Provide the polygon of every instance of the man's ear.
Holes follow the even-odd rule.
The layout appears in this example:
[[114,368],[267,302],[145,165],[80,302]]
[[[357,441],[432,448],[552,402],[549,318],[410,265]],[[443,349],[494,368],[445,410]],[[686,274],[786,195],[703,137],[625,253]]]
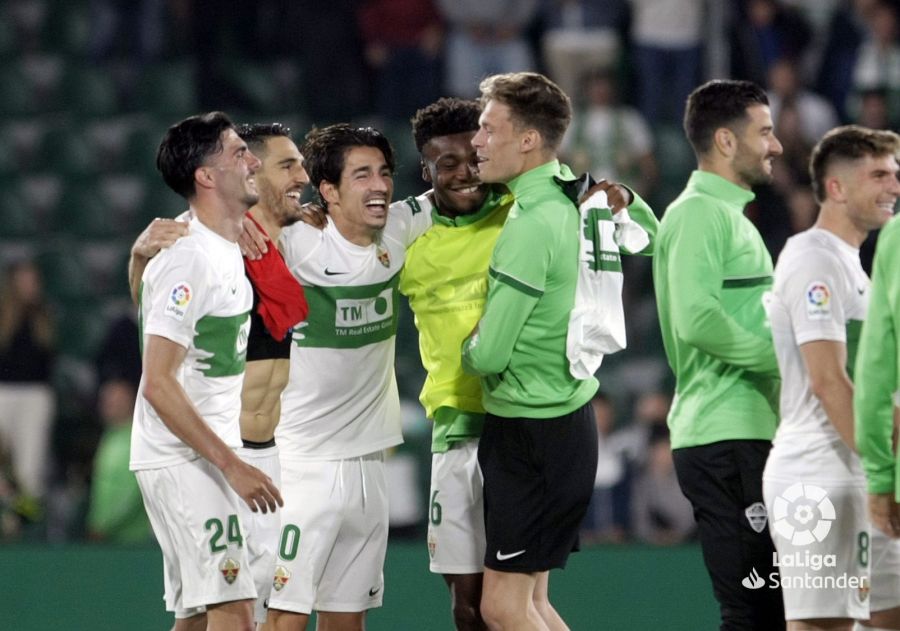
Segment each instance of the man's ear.
[[737,137],[733,131],[726,127],[721,127],[715,130],[713,137],[713,146],[715,150],[725,157],[731,158],[736,154],[738,141]]
[[430,171],[424,161],[421,162],[422,172],[422,179],[427,182],[431,183],[432,179]]
[[213,188],[215,184],[214,179],[211,173],[212,169],[205,166],[199,166],[194,172],[194,179],[196,187],[209,189]]
[[330,205],[338,202],[339,196],[337,186],[330,182],[323,180],[319,186],[319,193],[325,202]]
[[529,152],[533,150],[538,149],[542,146],[542,139],[540,133],[534,129],[529,129],[525,131],[520,139],[520,148],[522,152]]
[[846,194],[841,178],[835,175],[824,178],[825,196],[838,202],[842,202],[846,201]]

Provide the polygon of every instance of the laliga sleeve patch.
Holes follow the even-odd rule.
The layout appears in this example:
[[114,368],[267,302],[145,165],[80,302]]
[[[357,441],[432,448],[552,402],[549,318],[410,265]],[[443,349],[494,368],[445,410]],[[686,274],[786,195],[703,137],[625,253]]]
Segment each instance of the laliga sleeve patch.
[[831,303],[832,293],[828,285],[822,281],[814,281],[807,286],[805,293],[805,301],[807,317],[811,320],[823,320],[831,317]]
[[167,300],[164,312],[166,316],[171,317],[179,321],[183,321],[185,315],[188,307],[194,296],[193,291],[190,284],[184,281],[175,284],[171,291]]

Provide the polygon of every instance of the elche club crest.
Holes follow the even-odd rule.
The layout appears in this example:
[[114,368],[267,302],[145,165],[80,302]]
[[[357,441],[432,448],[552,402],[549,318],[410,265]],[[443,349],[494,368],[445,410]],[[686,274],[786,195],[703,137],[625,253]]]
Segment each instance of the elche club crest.
[[226,558],[219,564],[219,569],[226,583],[230,585],[236,581],[240,570],[240,564],[236,561],[230,558]]

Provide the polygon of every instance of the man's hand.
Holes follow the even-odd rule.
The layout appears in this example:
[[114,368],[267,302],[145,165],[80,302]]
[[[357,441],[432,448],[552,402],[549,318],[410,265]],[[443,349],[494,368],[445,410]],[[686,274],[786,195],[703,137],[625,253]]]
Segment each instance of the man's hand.
[[579,201],[579,204],[583,203],[589,199],[593,194],[599,191],[603,191],[606,193],[610,209],[614,215],[628,206],[634,201],[631,192],[625,187],[615,182],[611,182],[605,179],[602,179],[592,186]]
[[138,237],[131,250],[132,255],[148,260],[157,254],[161,249],[171,246],[180,238],[187,235],[189,231],[188,223],[171,219],[155,218]]
[[261,471],[236,457],[222,470],[229,484],[253,512],[260,512],[264,513],[275,512],[277,507],[283,507],[284,502],[280,492],[271,479]]
[[871,520],[874,525],[887,535],[893,538],[900,538],[900,508],[894,498],[894,493],[873,494],[871,492],[868,496],[869,500],[869,511]]
[[264,254],[268,252],[268,247],[269,237],[261,231],[251,219],[245,215],[243,219],[243,231],[238,239],[238,245],[243,256],[252,261],[261,259]]

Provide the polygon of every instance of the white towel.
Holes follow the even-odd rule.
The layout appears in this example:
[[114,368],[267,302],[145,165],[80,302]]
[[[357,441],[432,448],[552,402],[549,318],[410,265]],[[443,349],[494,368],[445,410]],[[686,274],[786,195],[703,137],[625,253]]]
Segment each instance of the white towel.
[[578,380],[592,377],[601,364],[604,355],[613,353],[626,347],[626,337],[622,296],[623,277],[619,249],[632,253],[641,252],[649,243],[649,236],[643,228],[631,219],[625,208],[613,215],[609,208],[606,193],[600,190],[579,206],[581,217],[581,242],[578,278],[574,306],[570,316],[567,335],[567,355],[570,365],[570,373]]

